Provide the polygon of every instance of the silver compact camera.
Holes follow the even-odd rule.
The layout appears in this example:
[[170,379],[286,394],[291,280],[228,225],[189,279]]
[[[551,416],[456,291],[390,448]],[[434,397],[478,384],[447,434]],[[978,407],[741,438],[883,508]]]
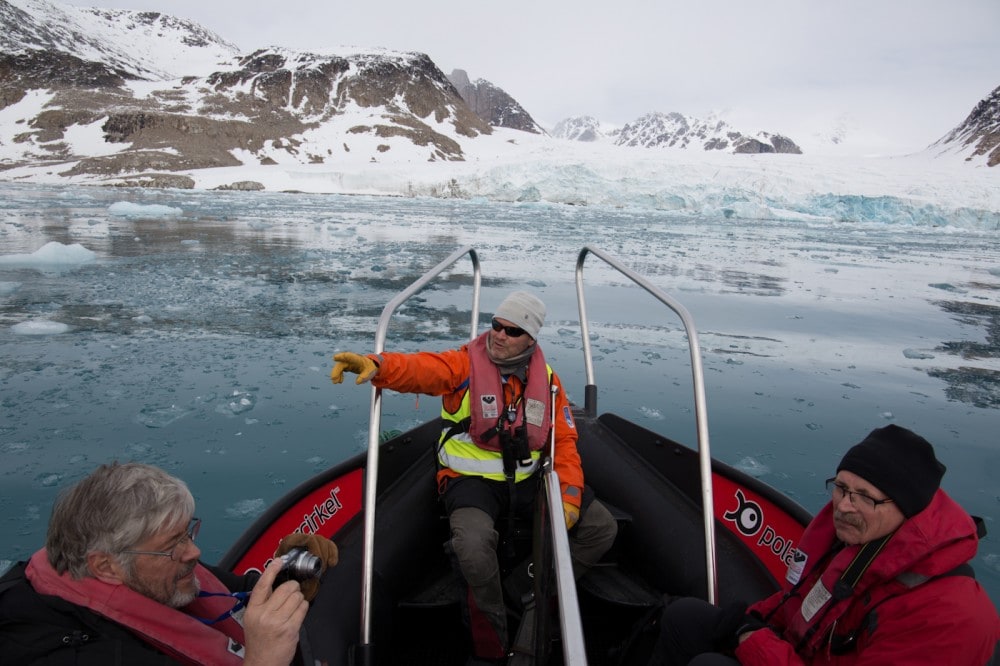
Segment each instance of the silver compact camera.
[[319,578],[322,572],[322,562],[320,558],[314,555],[304,548],[297,547],[291,549],[281,557],[283,564],[275,580],[274,587],[286,581],[291,580],[302,582],[314,578]]

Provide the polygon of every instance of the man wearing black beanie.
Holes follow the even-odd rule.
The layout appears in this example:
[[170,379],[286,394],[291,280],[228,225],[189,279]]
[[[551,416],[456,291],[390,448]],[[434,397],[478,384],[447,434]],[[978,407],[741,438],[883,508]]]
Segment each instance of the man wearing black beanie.
[[975,521],[939,487],[945,470],[927,439],[895,424],[875,429],[847,452],[826,484],[832,499],[805,528],[780,591],[748,607],[716,608],[699,599],[682,598],[665,608],[653,665],[696,663],[700,666],[795,664],[957,664],[975,666],[1000,664],[1000,622],[995,605],[975,579],[969,562],[975,555],[981,533]]
[[838,472],[846,470],[856,474],[884,492],[896,505],[907,518],[914,516],[928,506],[937,490],[946,467],[937,460],[932,446],[926,439],[907,429],[893,424],[872,431],[867,437],[848,451],[837,468]]

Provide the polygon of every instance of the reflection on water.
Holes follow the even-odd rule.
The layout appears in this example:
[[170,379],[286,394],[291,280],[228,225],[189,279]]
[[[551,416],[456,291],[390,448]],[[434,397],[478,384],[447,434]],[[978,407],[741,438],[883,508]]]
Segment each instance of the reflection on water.
[[[337,350],[369,351],[376,323],[387,301],[458,247],[472,244],[482,260],[484,289],[479,331],[509,288],[535,289],[549,307],[541,343],[573,400],[581,402],[585,385],[573,275],[580,247],[597,245],[683,302],[695,319],[704,358],[712,451],[718,458],[750,470],[814,511],[827,499],[822,483],[847,447],[887,420],[911,427],[935,443],[949,467],[944,487],[972,512],[992,520],[1000,505],[992,470],[1000,468],[995,442],[1000,360],[996,295],[1000,289],[1000,236],[981,233],[839,224],[825,227],[732,220],[679,220],[658,213],[561,206],[323,196],[18,187],[5,185],[7,197],[0,199],[0,479],[0,560],[25,557],[41,544],[54,494],[107,459],[136,459],[158,464],[188,481],[207,520],[200,540],[208,560],[216,559],[261,511],[297,483],[366,446],[370,392],[364,387],[329,384],[330,356]],[[686,337],[676,317],[596,261],[588,260],[585,279],[600,406],[686,443],[695,439]],[[461,262],[394,316],[386,347],[406,351],[451,348],[469,337],[471,265]],[[98,256],[91,262],[57,268],[3,262],[3,257],[34,252],[50,241],[82,245]],[[435,399],[384,395],[383,429],[403,431],[437,415]],[[983,542],[976,572],[995,598],[1000,598],[1000,549],[993,538]],[[182,213],[165,216],[112,216],[108,207],[119,201],[170,206]]]
[[[942,342],[936,351],[961,357],[964,361],[977,361],[1000,358],[1000,306],[964,301],[937,301],[937,305],[945,312],[954,316],[955,320],[974,329],[982,329],[985,334],[984,340],[955,340]],[[926,371],[930,376],[948,382],[945,392],[950,400],[958,400],[979,408],[1000,408],[1000,371],[984,367],[961,366],[947,369],[931,368]],[[998,286],[981,284],[971,286],[994,292]]]
[[1000,306],[981,303],[975,303],[959,301],[940,301],[936,303],[944,312],[954,315],[956,320],[964,324],[975,327],[983,327],[985,334],[985,341],[966,340],[950,342],[944,342],[939,349],[947,353],[959,355],[963,358],[970,360],[1000,357]]
[[1000,408],[1000,372],[983,368],[965,367],[954,369],[931,369],[927,371],[929,376],[943,380],[947,383],[945,393],[949,399],[963,402],[977,408]]
[[[1000,306],[983,303],[963,301],[936,301],[937,305],[945,312],[953,316],[955,320],[975,331],[981,328],[985,335],[982,340],[970,340],[944,341],[937,347],[936,351],[960,357],[966,361],[981,361],[987,359],[1000,359]],[[986,367],[961,366],[957,368],[931,368],[927,370],[928,374],[947,383],[945,391],[949,399],[964,402],[978,408],[1000,408],[1000,371]],[[990,292],[998,290],[997,284],[974,283],[969,288]]]
[[785,292],[784,285],[786,278],[735,270],[724,270],[719,272],[719,281],[729,289],[738,293],[759,296],[782,296]]

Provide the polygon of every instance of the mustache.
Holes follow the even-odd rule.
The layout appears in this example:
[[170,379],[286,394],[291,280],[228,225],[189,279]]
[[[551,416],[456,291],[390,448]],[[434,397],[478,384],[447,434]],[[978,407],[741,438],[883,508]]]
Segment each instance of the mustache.
[[861,527],[861,518],[854,514],[848,514],[838,511],[834,511],[834,520],[848,525],[854,527]]

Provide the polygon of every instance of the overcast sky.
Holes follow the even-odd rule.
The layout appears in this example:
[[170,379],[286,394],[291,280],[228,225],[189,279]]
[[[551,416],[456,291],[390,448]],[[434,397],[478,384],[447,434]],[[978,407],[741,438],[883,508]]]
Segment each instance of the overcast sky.
[[112,0],[82,2],[75,0],[67,4],[160,11],[197,21],[244,50],[273,45],[312,51],[332,46],[378,47],[427,53],[446,74],[459,67],[473,79],[486,79],[507,91],[546,129],[568,116],[589,115],[619,126],[651,111],[676,112],[702,118],[715,111],[740,130],[780,132],[805,145],[810,135],[844,124],[867,144],[890,152],[922,149],[962,122],[977,103],[1000,85],[1000,0],[677,0],[567,1],[387,0],[376,2],[305,0]]

